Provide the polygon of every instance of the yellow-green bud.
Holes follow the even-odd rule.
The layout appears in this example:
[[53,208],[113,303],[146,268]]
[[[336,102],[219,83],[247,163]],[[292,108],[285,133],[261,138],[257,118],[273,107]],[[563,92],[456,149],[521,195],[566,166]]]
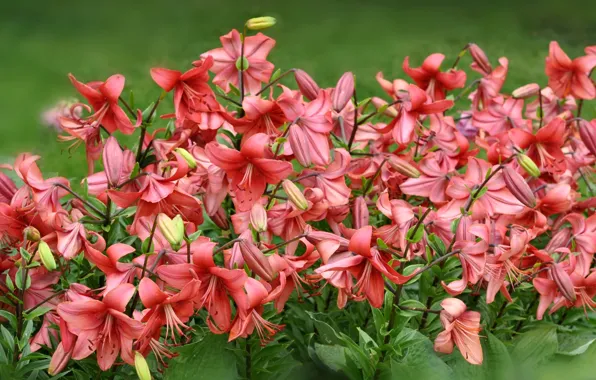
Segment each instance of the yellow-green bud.
[[140,380],[150,380],[152,379],[150,370],[147,362],[143,355],[139,352],[135,350],[135,354],[134,363],[136,372],[139,379]]
[[41,261],[45,268],[50,271],[55,270],[57,266],[52,251],[48,245],[45,241],[41,240],[38,245],[38,249],[37,252]]
[[178,250],[184,237],[184,225],[180,215],[176,215],[175,219],[170,219],[166,214],[160,213],[157,218],[157,224],[161,232],[166,239],[171,245],[174,250]]
[[300,210],[305,211],[308,209],[308,204],[307,200],[304,195],[301,191],[291,180],[285,179],[282,183],[283,188],[287,195],[289,200]]
[[264,232],[267,230],[268,220],[267,213],[265,209],[261,203],[257,201],[252,207],[250,212],[250,216],[249,220],[251,225],[256,232]]
[[268,16],[264,16],[262,17],[258,17],[249,19],[246,23],[246,25],[247,29],[252,30],[260,30],[269,28],[275,25],[277,20],[273,17]]
[[517,154],[517,161],[524,171],[530,175],[536,178],[540,176],[540,170],[531,158],[524,154],[519,153],[521,154]]
[[406,161],[396,156],[391,156],[388,162],[393,169],[399,173],[407,177],[412,178],[416,178],[420,177],[420,173],[413,165]]
[[181,155],[188,164],[188,166],[192,169],[196,169],[197,165],[196,161],[190,152],[183,148],[176,148],[175,151],[176,152]]
[[41,238],[40,232],[34,227],[30,226],[28,226],[23,230],[25,238],[29,241],[36,242],[40,240]]

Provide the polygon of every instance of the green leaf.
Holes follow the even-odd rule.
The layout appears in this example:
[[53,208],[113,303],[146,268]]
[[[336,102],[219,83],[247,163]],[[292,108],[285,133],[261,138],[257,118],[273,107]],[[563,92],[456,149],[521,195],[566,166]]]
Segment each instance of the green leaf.
[[21,255],[27,262],[30,261],[31,257],[31,254],[25,249],[21,247],[20,249],[20,253]]
[[558,344],[556,326],[544,324],[525,333],[515,340],[515,345],[511,352],[511,356],[516,362],[524,366],[533,367],[537,366],[541,362],[543,362],[555,354],[558,349]]
[[596,341],[596,332],[592,331],[575,331],[571,332],[557,332],[558,344],[558,351],[557,353],[565,355],[573,356],[582,354],[588,350],[594,341]]
[[24,313],[24,317],[28,320],[32,320],[38,317],[42,316],[49,311],[53,309],[46,307],[40,306],[34,310],[30,313]]
[[327,366],[331,369],[335,371],[339,371],[343,370],[346,366],[346,361],[345,348],[339,345],[324,345],[315,343],[315,352],[320,360]]
[[279,78],[281,74],[281,70],[279,67],[273,74],[270,79],[269,83],[273,82]]
[[17,320],[15,316],[11,313],[5,310],[0,310],[0,317],[2,317],[9,321],[10,326],[14,329],[16,329],[17,325]]
[[388,246],[381,238],[377,238],[377,245],[379,249],[384,250],[388,249],[389,248]]
[[484,186],[479,191],[475,191],[473,195],[474,195],[474,199],[478,199],[482,197],[488,190],[488,187]]
[[432,250],[439,255],[442,256],[446,253],[446,247],[443,241],[436,234],[432,233],[427,237],[427,241]]
[[[425,266],[422,264],[413,264],[404,268],[403,274],[404,276],[408,276],[415,272],[417,270]],[[418,274],[408,281],[407,284],[410,285],[415,283],[420,279],[421,275],[422,274]]]
[[417,243],[422,239],[424,232],[424,228],[420,225],[417,229],[417,225],[415,225],[408,230],[406,237],[407,241],[411,243]]
[[235,355],[231,350],[235,347],[227,341],[227,337],[222,335],[207,334],[201,341],[184,346],[176,351],[181,355],[170,361],[169,367],[165,372],[164,379],[190,379],[199,377],[206,379],[239,379],[236,366],[237,366]]

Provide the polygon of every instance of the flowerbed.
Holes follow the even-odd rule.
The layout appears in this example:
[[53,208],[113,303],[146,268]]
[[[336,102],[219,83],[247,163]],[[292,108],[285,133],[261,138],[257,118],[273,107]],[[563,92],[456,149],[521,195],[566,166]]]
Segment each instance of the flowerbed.
[[[336,372],[353,379],[479,375],[531,370],[558,353],[573,356],[588,353],[595,336],[589,316],[595,307],[596,277],[592,270],[596,243],[596,200],[593,196],[594,163],[596,156],[596,120],[582,119],[582,111],[596,96],[592,72],[596,64],[596,47],[586,47],[586,55],[572,60],[552,41],[546,61],[547,85],[531,83],[505,95],[502,91],[509,65],[503,56],[495,67],[478,45],[468,44],[446,70],[443,54],[432,54],[417,68],[405,57],[403,69],[413,83],[376,76],[385,97],[358,98],[354,74],[345,72],[333,88],[322,88],[305,72],[297,68],[282,72],[266,59],[276,41],[256,31],[274,25],[273,18],[249,19],[242,34],[235,30],[221,37],[222,47],[203,53],[186,72],[156,67],[149,73],[161,90],[156,100],[142,111],[122,95],[126,80],[118,73],[101,82],[83,82],[68,76],[85,103],[63,104],[54,114],[62,134],[59,138],[87,150],[88,175],[80,187],[61,177],[45,178],[36,164],[39,157],[25,152],[10,168],[19,180],[0,172],[0,230],[1,238],[0,363],[14,378],[104,378],[153,377],[279,378]],[[126,148],[120,135],[137,135],[138,144]],[[160,114],[160,104],[173,100],[174,114]],[[471,74],[460,68],[470,59]]]

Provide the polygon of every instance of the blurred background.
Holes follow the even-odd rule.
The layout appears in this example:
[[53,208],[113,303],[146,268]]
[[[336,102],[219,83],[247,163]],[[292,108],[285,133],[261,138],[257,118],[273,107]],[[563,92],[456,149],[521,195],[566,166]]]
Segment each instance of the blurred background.
[[[59,174],[72,178],[85,176],[86,166],[82,145],[69,153],[67,143],[57,142],[57,132],[40,124],[41,112],[61,99],[77,96],[66,75],[71,72],[81,81],[104,80],[115,72],[126,76],[125,98],[133,88],[137,107],[143,108],[159,95],[160,91],[149,76],[149,68],[158,66],[184,70],[204,51],[220,46],[218,38],[233,28],[240,29],[247,18],[270,14],[278,19],[278,25],[265,32],[278,41],[269,60],[283,70],[294,67],[305,69],[322,86],[332,86],[343,72],[350,70],[356,74],[358,91],[362,97],[381,93],[373,76],[381,70],[387,78],[405,77],[401,68],[404,57],[410,54],[412,66],[418,66],[424,57],[437,51],[447,55],[446,64],[450,64],[465,44],[472,41],[480,45],[495,65],[500,55],[509,57],[510,69],[505,91],[530,82],[546,83],[544,61],[550,40],[556,39],[571,57],[582,54],[584,46],[596,43],[596,1],[541,1],[536,3],[507,0],[495,2],[466,0],[454,2],[433,0],[417,1],[389,0],[302,0],[294,2],[274,0],[244,1],[218,0],[214,1],[192,0],[127,2],[122,0],[105,0],[101,2],[67,0],[2,1],[0,8],[0,163],[12,163],[17,152],[30,151],[43,156],[40,165],[46,175]],[[463,68],[468,66],[470,58],[464,58]]]

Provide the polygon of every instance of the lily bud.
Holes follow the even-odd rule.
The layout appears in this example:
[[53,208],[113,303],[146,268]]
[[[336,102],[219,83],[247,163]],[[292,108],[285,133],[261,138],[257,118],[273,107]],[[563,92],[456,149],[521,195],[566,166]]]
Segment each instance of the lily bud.
[[410,178],[416,178],[420,177],[420,173],[413,165],[406,161],[396,156],[391,156],[388,161],[389,164],[394,170],[403,175]]
[[304,71],[299,69],[294,72],[295,79],[299,89],[303,96],[312,101],[317,98],[320,91],[320,89],[316,82]]
[[596,156],[596,121],[594,120],[589,123],[585,120],[581,120],[579,126],[579,132],[581,139],[587,148],[592,154]]
[[247,29],[252,30],[261,30],[269,28],[275,25],[277,20],[273,17],[268,16],[264,16],[262,17],[258,17],[249,19],[246,23],[246,25]]
[[347,72],[342,75],[337,84],[336,87],[333,91],[332,98],[332,107],[336,112],[340,112],[347,104],[351,98],[354,92],[354,86],[355,86],[353,73]]
[[223,230],[227,230],[229,229],[229,225],[228,218],[226,212],[224,208],[220,206],[217,210],[215,214],[211,216],[212,221],[221,229]]
[[562,267],[560,263],[555,263],[551,266],[550,271],[551,275],[558,289],[565,298],[570,302],[574,303],[576,300],[576,296],[574,288],[573,283],[569,275]]
[[157,218],[157,223],[158,227],[163,235],[166,239],[171,245],[174,250],[178,250],[184,237],[184,225],[180,215],[176,215],[175,219],[170,219],[166,214],[160,213]]
[[539,85],[535,83],[531,83],[518,88],[512,92],[512,96],[515,98],[520,99],[525,99],[538,94],[540,91],[540,87]]
[[184,158],[188,165],[191,169],[196,169],[197,165],[196,161],[190,152],[183,148],[176,148],[175,151],[177,153]]
[[545,251],[549,253],[554,253],[558,248],[565,247],[571,237],[571,228],[563,228],[555,232],[545,247]]
[[507,166],[503,168],[503,178],[506,185],[509,190],[521,203],[530,208],[534,208],[536,205],[536,199],[533,192],[522,176],[516,171],[510,167]]
[[272,281],[275,276],[275,273],[268,260],[261,250],[256,246],[252,243],[246,240],[241,240],[239,244],[240,251],[244,260],[247,265],[255,274],[259,276],[266,281]]
[[67,352],[64,348],[63,342],[60,342],[56,348],[52,357],[48,368],[48,372],[50,376],[54,376],[61,372],[65,368],[69,361],[72,353],[72,349]]
[[473,223],[472,217],[468,215],[465,215],[460,218],[455,234],[456,234],[456,241],[474,241],[474,236],[469,231],[470,227]]
[[492,67],[484,51],[475,43],[470,44],[468,49],[474,61],[484,72],[488,73],[492,72]]
[[359,229],[369,224],[369,212],[367,204],[365,199],[361,195],[354,200],[353,211],[352,209],[353,228]]
[[540,170],[531,158],[524,154],[517,154],[517,161],[522,168],[523,168],[525,172],[532,176],[536,178],[540,176]]
[[378,97],[372,97],[371,102],[377,110],[378,112],[382,112],[386,116],[394,118],[397,117],[398,113],[396,109],[392,106],[389,106],[389,103],[388,103],[384,100]]
[[282,183],[283,188],[287,195],[289,200],[300,210],[305,211],[308,209],[308,203],[305,197],[301,191],[291,180],[285,179]]
[[145,358],[140,352],[136,351],[135,350],[135,354],[134,363],[136,372],[139,379],[140,380],[150,380],[152,379],[149,367],[147,362]]
[[256,232],[265,232],[267,229],[267,223],[268,219],[266,210],[260,202],[256,202],[251,209],[249,220],[251,225]]
[[35,227],[29,226],[23,230],[25,238],[29,241],[36,242],[40,240],[41,238],[40,232]]
[[124,159],[124,155],[122,150],[120,147],[118,142],[114,136],[109,136],[105,143],[102,156],[105,173],[109,184],[113,187],[118,186],[122,172]]
[[50,271],[55,270],[57,266],[52,251],[48,245],[45,241],[41,240],[38,245],[38,249],[37,252],[39,256],[42,263],[46,269]]

